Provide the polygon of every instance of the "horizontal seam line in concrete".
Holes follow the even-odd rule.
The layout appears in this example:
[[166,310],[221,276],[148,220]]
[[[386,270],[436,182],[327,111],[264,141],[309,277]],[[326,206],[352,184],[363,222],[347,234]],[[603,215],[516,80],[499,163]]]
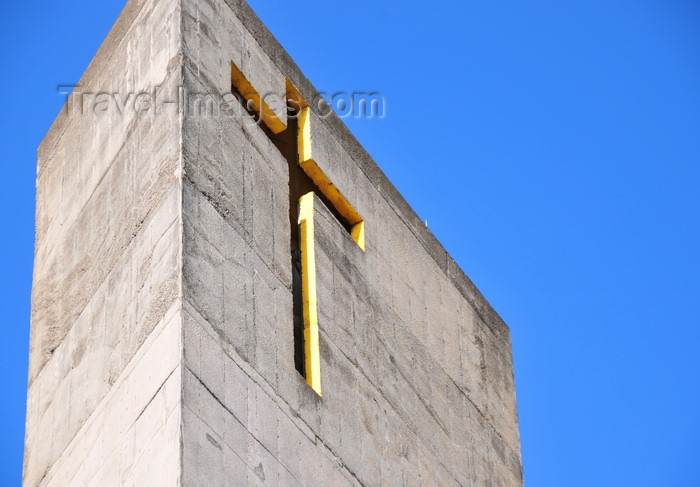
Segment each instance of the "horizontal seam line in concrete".
[[[505,447],[509,449],[517,457],[517,453],[513,450],[500,433],[491,423],[488,416],[483,412],[466,392],[457,384],[452,376],[441,365],[438,360],[434,359],[436,365],[450,381],[454,386],[473,406],[477,412],[481,415],[485,422],[499,438]],[[367,380],[374,385],[362,368],[358,362],[354,361],[347,356],[341,347],[340,347],[332,340],[328,334],[321,329],[326,338],[334,344],[345,358],[352,364],[362,371]],[[424,399],[415,389],[410,381],[406,381],[414,391],[420,400],[432,414],[433,410],[428,401]],[[385,342],[385,337],[382,335],[377,335],[380,342],[389,355],[392,355]],[[485,329],[498,341],[498,338],[490,327],[486,325]],[[447,433],[446,429],[437,416],[433,414],[440,427]],[[421,343],[418,337],[407,327],[408,331],[418,343]],[[387,303],[387,305],[395,314],[396,312],[391,304]],[[484,329],[478,322],[474,324],[481,329]],[[403,378],[407,377],[402,373]]]
[[[293,412],[292,408],[287,401],[278,394],[272,396],[264,389],[268,388],[276,393],[276,389],[263,377],[261,376],[257,379],[245,369],[250,368],[259,375],[256,369],[251,365],[236,352],[232,351],[236,356],[236,357],[231,356],[226,350],[222,349],[223,353],[236,364],[236,365],[250,380],[262,390],[267,396],[280,410],[289,420],[293,424],[298,428],[295,421],[299,421],[305,425],[309,432],[313,434],[316,441],[320,441],[324,446],[336,459],[340,458],[316,433],[316,432],[300,415],[295,415],[296,420],[285,412],[283,408],[286,408]],[[342,461],[341,464],[342,467],[355,478],[357,477]],[[195,319],[195,325],[204,331],[210,338],[211,336]],[[312,440],[307,433],[302,431],[302,432],[311,442]],[[196,308],[192,309],[199,314],[200,318],[204,319]],[[212,393],[212,394],[221,405],[221,401]],[[195,377],[201,382],[200,378],[192,372]],[[187,303],[193,308],[195,307],[191,303]],[[364,484],[358,480],[360,485],[364,486]],[[190,311],[186,309],[185,313],[190,313]],[[230,412],[226,407],[222,405],[226,410]],[[247,366],[243,368],[242,363]],[[187,365],[184,366],[191,371]],[[266,386],[265,388],[262,384]]]
[[[437,360],[434,360],[435,364],[450,381],[459,393],[467,399],[473,406],[489,427],[498,437],[502,441],[503,445],[511,451],[514,455],[518,456],[517,454],[504,439],[491,423],[489,419],[484,413],[455,381],[453,377],[447,372]],[[390,405],[391,404],[383,392],[370,378],[366,373],[358,361],[354,361],[346,354],[342,348],[337,345],[323,329],[320,330],[328,340],[333,343],[343,356],[361,372],[367,381],[375,387]],[[410,381],[406,379],[406,376],[400,369],[399,372],[416,394],[419,399],[432,414],[434,410],[429,406],[429,402],[422,397],[415,389]],[[378,341],[382,346],[389,356],[393,355],[390,350],[386,345],[386,339],[383,334],[377,334]],[[448,433],[437,415],[433,414],[433,416],[446,434]],[[411,332],[411,335],[417,340],[419,339]],[[420,437],[416,431],[413,432]]]
[[[266,447],[248,428],[218,397],[202,380],[200,377],[185,364],[184,366],[201,385],[216,401],[216,402],[230,414],[267,453],[273,458],[301,485],[301,481],[281,462],[277,456]],[[236,450],[230,445],[226,441],[209,423],[202,418],[183,400],[183,406],[185,407],[201,421],[209,427],[221,440],[225,444],[231,449],[234,453],[246,466],[251,472],[255,473],[253,466],[249,465],[246,459],[242,458]],[[266,395],[268,394],[263,391]]]
[[[246,244],[255,254],[269,272],[284,288],[289,289],[288,285],[280,278],[277,271],[268,265],[266,257],[262,256],[258,250],[257,246],[254,241],[252,232],[248,232],[246,231],[242,234],[228,222],[226,218],[215,205],[211,205],[209,202],[208,194],[203,191],[186,175],[185,176],[188,181],[197,192],[203,196],[221,218],[225,224],[229,226],[234,232],[238,233]],[[225,256],[214,246],[212,242],[205,238],[212,248],[223,260],[227,260]],[[245,264],[237,264],[241,267],[245,268]],[[183,233],[183,241],[184,239],[184,231]],[[183,215],[183,221],[185,219]]]
[[[71,450],[72,453],[71,447],[75,439],[86,427],[90,421],[90,420],[97,412],[100,407],[94,409],[90,415],[79,429],[75,433],[71,438],[63,452],[63,454],[56,459],[39,482],[40,486],[44,480],[50,481],[51,480],[56,467],[67,451]],[[148,403],[140,413],[136,420],[131,424],[127,432],[131,430],[138,419],[143,413],[147,407],[158,394],[165,384],[181,365],[179,362],[169,373],[168,377],[163,382]],[[100,402],[99,407],[112,390],[110,387],[110,390]],[[118,446],[114,446],[116,447],[110,451],[108,455],[112,453]],[[177,410],[176,406],[171,414]],[[89,478],[93,479],[94,475]]]
[[[386,395],[383,389],[377,386],[365,372],[359,363],[354,363],[336,343],[330,338],[326,332],[321,329],[321,333],[331,342],[336,346],[340,352],[351,364],[355,365],[358,371],[362,374],[365,379],[382,397],[386,402],[396,413],[422,443],[423,443],[429,452],[434,453],[434,448],[428,443],[426,441],[411,422],[406,421],[404,414],[396,408]],[[447,472],[451,472],[443,462],[435,455],[433,455],[436,460]],[[419,400],[425,405],[425,401],[418,395]],[[389,351],[382,341],[382,345],[388,353]],[[444,426],[443,428],[439,420],[438,423],[445,432]],[[430,413],[432,413],[431,409],[427,408]],[[437,419],[433,413],[433,418],[437,420]]]
[[[91,299],[86,301],[84,306],[77,311],[76,319],[66,330],[66,332],[59,342],[48,360],[46,360],[38,370],[33,378],[30,377],[28,381],[27,388],[29,389],[33,384],[41,375],[49,363],[54,359],[56,350],[63,344],[66,337],[73,328],[75,324],[80,318],[91,301]],[[167,193],[171,190],[174,184],[167,187],[163,194],[165,195],[154,203],[154,204],[144,218],[144,222],[152,216],[152,212],[156,209]],[[119,257],[110,269],[107,270],[103,279],[97,284],[96,289],[98,289],[105,284],[112,274],[119,260]],[[169,225],[164,232],[164,234],[172,228],[179,218],[175,218]],[[136,237],[132,237],[124,250],[128,249],[131,244]],[[124,255],[122,251],[120,258]],[[140,228],[139,233],[142,231]],[[94,294],[90,297],[94,297]]]
[[[181,364],[179,363],[170,373],[167,379],[163,381],[163,382],[159,388],[140,413],[136,420],[135,420],[127,431],[127,433],[133,429],[138,420],[158,394],[159,394],[167,382],[173,375]],[[147,449],[147,446],[151,444],[155,437],[153,435],[149,440],[147,444],[143,449],[140,456],[133,462],[132,466],[137,464],[139,459],[143,457]],[[168,415],[164,424],[166,424],[170,417],[178,411],[178,407],[182,402],[181,397],[173,409]],[[119,444],[109,452],[108,456],[111,456],[112,453],[119,448]],[[95,474],[91,476],[89,480],[92,480],[100,472],[95,472]]]

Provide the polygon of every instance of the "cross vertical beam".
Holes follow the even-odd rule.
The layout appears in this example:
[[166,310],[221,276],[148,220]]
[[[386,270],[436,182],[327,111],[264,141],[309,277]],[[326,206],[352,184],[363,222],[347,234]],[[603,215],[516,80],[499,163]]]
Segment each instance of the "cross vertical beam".
[[303,327],[305,374],[307,382],[319,396],[322,394],[320,376],[320,357],[318,319],[318,310],[316,286],[316,271],[314,237],[314,192],[308,192],[299,199],[299,236],[300,240],[303,313]]
[[290,244],[292,267],[292,292],[295,348],[295,366],[318,395],[322,394],[321,381],[320,351],[314,230],[314,198],[318,197],[324,203],[361,249],[365,250],[364,220],[318,165],[313,156],[314,152],[312,112],[294,85],[287,78],[286,83],[287,124],[282,121],[248,80],[243,72],[232,61],[231,66],[231,87],[246,111],[255,119],[289,164],[289,209],[291,233]]

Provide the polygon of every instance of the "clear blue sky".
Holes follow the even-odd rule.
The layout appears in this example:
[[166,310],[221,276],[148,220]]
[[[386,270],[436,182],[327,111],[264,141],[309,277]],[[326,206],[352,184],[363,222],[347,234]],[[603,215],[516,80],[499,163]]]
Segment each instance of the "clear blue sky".
[[[276,2],[253,0],[252,6],[318,89],[329,91],[381,90],[388,103],[384,120],[349,120],[348,125],[405,197],[511,327],[526,485],[530,487],[700,487],[700,5],[696,0],[478,1],[471,0],[322,2]],[[0,137],[4,183],[0,196],[2,278],[0,292],[2,319],[0,394],[0,485],[19,485],[21,476],[32,262],[36,148],[63,104],[55,85],[77,81],[123,6],[123,1],[37,1],[3,3],[0,7],[3,95]]]

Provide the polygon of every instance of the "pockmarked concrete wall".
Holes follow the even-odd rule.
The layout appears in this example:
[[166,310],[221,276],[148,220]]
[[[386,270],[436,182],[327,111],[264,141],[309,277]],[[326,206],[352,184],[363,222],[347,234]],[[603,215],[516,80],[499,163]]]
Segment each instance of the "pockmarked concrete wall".
[[175,111],[156,115],[134,109],[134,95],[158,89],[158,96],[171,97],[181,83],[180,1],[174,0],[130,0],[68,101],[38,149],[35,263],[32,294],[30,361],[23,484],[29,486],[175,485],[179,474],[181,318],[181,120]]
[[[285,485],[406,485],[523,486],[510,338],[507,327],[336,116],[324,116],[312,103],[310,121],[315,162],[365,220],[364,252],[319,197],[314,201],[315,241],[323,396],[318,396],[295,368],[290,207],[290,165],[265,128],[242,117],[186,107],[184,100],[171,112],[107,119],[59,116],[39,151],[37,226],[25,479],[25,485],[181,485],[192,486]],[[186,93],[220,100],[231,93],[231,62],[259,92],[284,95],[291,83],[307,101],[318,99],[314,88],[243,0],[131,0],[81,82],[89,91],[160,86],[170,100]],[[294,125],[283,109],[276,112],[284,124]]]
[[[311,112],[315,162],[365,219],[366,251],[362,251],[320,200],[316,200],[316,242],[321,342],[323,396],[318,398],[294,367],[287,162],[260,127],[235,117],[185,117],[183,125],[184,179],[183,186],[184,254],[183,269],[184,359],[183,420],[183,484],[231,485],[232,478],[270,485],[523,485],[509,330],[338,119]],[[314,100],[317,92],[243,2],[214,0],[183,3],[184,86],[191,92],[224,94],[231,91],[230,62],[236,64],[259,93],[283,93],[288,78],[306,100]]]

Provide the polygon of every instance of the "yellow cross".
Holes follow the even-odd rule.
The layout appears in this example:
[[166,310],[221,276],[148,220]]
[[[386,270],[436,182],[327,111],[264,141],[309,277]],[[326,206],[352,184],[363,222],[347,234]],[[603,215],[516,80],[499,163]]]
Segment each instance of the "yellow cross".
[[[314,189],[300,196],[298,203],[298,217],[299,243],[301,266],[301,299],[303,307],[303,372],[307,382],[320,397],[321,394],[319,333],[314,238],[314,193],[321,195],[342,223],[349,231],[353,239],[364,252],[365,248],[364,220],[355,209],[329,179],[313,158],[312,114],[309,106],[291,82],[286,79],[287,90],[286,97],[287,106],[296,118],[296,162],[313,184]],[[260,95],[237,66],[231,62],[231,78],[232,88],[242,96],[246,108],[255,113],[269,130],[271,139],[277,134],[282,134],[291,126],[284,123],[266,103],[265,98]]]

